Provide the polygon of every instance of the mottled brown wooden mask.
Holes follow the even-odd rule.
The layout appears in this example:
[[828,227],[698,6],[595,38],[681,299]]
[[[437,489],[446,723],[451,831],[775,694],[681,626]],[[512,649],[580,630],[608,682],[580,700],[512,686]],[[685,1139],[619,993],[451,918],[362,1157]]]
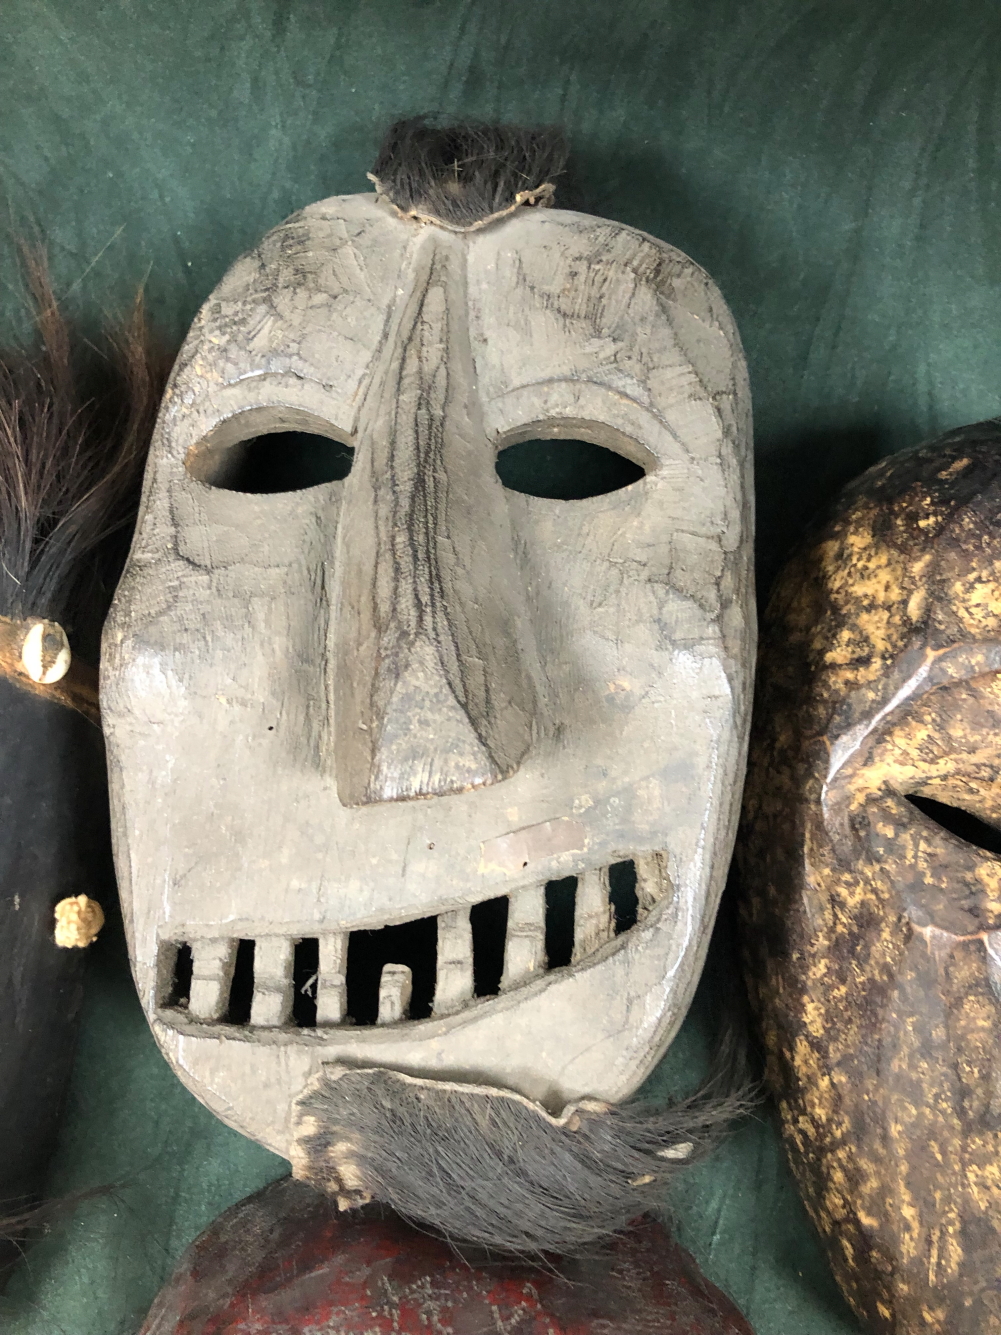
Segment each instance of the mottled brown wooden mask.
[[880,1332],[994,1335],[1001,1330],[1001,516],[1001,422],[986,422],[883,462],[860,479],[781,576],[771,601],[759,672],[760,691],[740,848],[752,979],[790,1156],[810,1211],[825,1238],[837,1277],[853,1306]]
[[[407,215],[372,194],[332,198],[299,212],[236,263],[202,309],[182,350],[160,415],[134,547],[105,636],[101,697],[110,753],[117,858],[139,991],[159,1042],[190,1088],[229,1123],[287,1156],[293,1100],[323,1064],[339,1061],[505,1086],[554,1107],[579,1094],[621,1099],[649,1072],[681,1021],[701,966],[730,847],[742,766],[751,646],[748,402],[743,358],[730,315],[710,279],[681,253],[628,227],[575,213],[524,207],[462,229]],[[631,484],[605,493],[553,500],[531,478],[532,453],[558,448],[619,455]],[[502,483],[501,455],[520,446],[518,490]]]

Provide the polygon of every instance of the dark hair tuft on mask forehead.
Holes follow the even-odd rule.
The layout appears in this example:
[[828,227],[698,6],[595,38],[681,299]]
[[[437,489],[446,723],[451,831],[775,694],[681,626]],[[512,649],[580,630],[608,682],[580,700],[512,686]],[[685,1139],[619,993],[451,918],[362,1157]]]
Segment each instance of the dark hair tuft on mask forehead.
[[474,123],[438,125],[421,116],[395,122],[386,134],[371,174],[379,190],[403,213],[432,220],[455,229],[475,227],[522,204],[547,204],[551,198],[554,179],[563,172],[569,150],[564,134],[558,127],[528,127]]

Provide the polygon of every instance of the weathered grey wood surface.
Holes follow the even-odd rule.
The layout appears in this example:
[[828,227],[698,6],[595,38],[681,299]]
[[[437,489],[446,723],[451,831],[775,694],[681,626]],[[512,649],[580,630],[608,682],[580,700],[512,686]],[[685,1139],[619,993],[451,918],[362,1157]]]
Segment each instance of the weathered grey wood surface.
[[[287,1155],[291,1102],[321,1063],[339,1059],[506,1086],[555,1108],[581,1094],[620,1100],[641,1082],[676,1032],[698,977],[730,853],[743,767],[753,651],[749,405],[743,356],[728,310],[709,278],[679,251],[625,226],[560,210],[526,210],[470,235],[400,218],[370,194],[324,200],[290,219],[232,268],[195,321],[163,404],[133,550],[104,637],[101,701],[109,747],[117,861],[138,988],[160,1044],[187,1085],[228,1123]],[[346,1024],[349,933],[437,917],[438,981],[431,1019]],[[493,465],[502,446],[549,435],[591,440],[639,462],[647,476],[623,490],[572,502],[505,491]],[[235,448],[251,436],[305,429],[357,449],[350,476],[306,490],[260,495],[226,489]],[[498,996],[471,997],[471,907],[508,895],[508,948]],[[579,875],[574,963],[546,971],[545,883]],[[615,937],[607,868],[631,860],[637,871],[638,923]],[[296,941],[316,941],[316,1027],[294,1024]],[[256,983],[248,1023],[230,1021],[238,941],[255,941]],[[408,981],[391,970],[383,980],[385,1020],[405,1010]],[[175,960],[191,949],[188,1005],[176,1005]]]

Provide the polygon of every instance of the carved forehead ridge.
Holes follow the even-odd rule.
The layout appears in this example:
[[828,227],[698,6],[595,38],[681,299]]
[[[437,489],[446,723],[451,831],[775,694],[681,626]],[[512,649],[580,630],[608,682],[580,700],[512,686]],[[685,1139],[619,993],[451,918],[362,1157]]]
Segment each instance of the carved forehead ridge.
[[[276,389],[251,380],[290,375],[328,388],[323,407],[339,430],[353,432],[377,352],[392,331],[396,312],[433,263],[448,266],[455,294],[442,314],[471,341],[486,429],[495,434],[529,412],[567,416],[571,407],[600,420],[616,419],[631,433],[637,411],[654,419],[641,434],[653,437],[653,452],[710,459],[747,418],[747,393],[739,342],[729,314],[710,278],[683,254],[629,227],[559,210],[522,210],[478,232],[457,234],[405,218],[371,195],[337,197],[312,206],[270,233],[256,250],[235,264],[197,319],[177,365],[165,422],[178,426],[176,408],[192,408],[230,386],[240,386],[242,407]],[[183,443],[160,432],[159,449],[172,451]],[[518,393],[549,384],[554,390],[518,401]]]

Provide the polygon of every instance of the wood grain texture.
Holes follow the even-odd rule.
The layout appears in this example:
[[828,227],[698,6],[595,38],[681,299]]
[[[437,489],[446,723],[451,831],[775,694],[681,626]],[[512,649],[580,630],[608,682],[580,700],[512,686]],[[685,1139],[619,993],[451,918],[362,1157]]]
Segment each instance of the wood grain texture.
[[[745,748],[752,649],[750,422],[745,364],[730,314],[712,282],[688,257],[630,227],[560,210],[528,210],[466,235],[401,218],[371,195],[326,200],[291,218],[233,266],[194,322],[163,403],[132,554],[105,632],[101,701],[109,747],[117,862],[139,991],[159,1042],[189,1087],[232,1125],[287,1155],[292,1100],[324,1062],[345,1060],[504,1085],[556,1107],[584,1093],[619,1100],[639,1085],[677,1031],[701,968],[733,837]],[[651,854],[659,855],[637,925],[564,968],[525,971],[521,985],[423,1019],[383,1025],[336,1025],[341,1001],[324,1002],[322,1027],[210,1024],[166,1006],[157,959],[178,941],[330,938],[443,915]],[[647,476],[620,491],[566,503],[505,490],[494,467],[498,451],[517,440],[582,437],[639,462]],[[349,476],[294,493],[246,494],[225,487],[227,451],[261,433],[306,430],[356,448]],[[467,991],[457,938],[443,949],[443,995]]]
[[533,739],[535,692],[519,639],[528,633],[502,486],[493,468],[483,468],[485,432],[477,395],[467,319],[465,242],[436,228],[426,228],[415,251],[409,291],[394,313],[358,416],[358,471],[339,531],[339,612],[334,710],[338,795],[346,805],[459,792],[511,776]]
[[1001,921],[1001,857],[929,815],[928,799],[1001,827],[1001,423],[988,421],[885,461],[854,484],[780,578],[768,609],[760,669],[760,690],[740,845],[749,968],[791,1161],[844,1293],[874,1330],[891,1335],[997,1335],[1001,1330],[1001,1102],[1001,1006],[996,949]]

